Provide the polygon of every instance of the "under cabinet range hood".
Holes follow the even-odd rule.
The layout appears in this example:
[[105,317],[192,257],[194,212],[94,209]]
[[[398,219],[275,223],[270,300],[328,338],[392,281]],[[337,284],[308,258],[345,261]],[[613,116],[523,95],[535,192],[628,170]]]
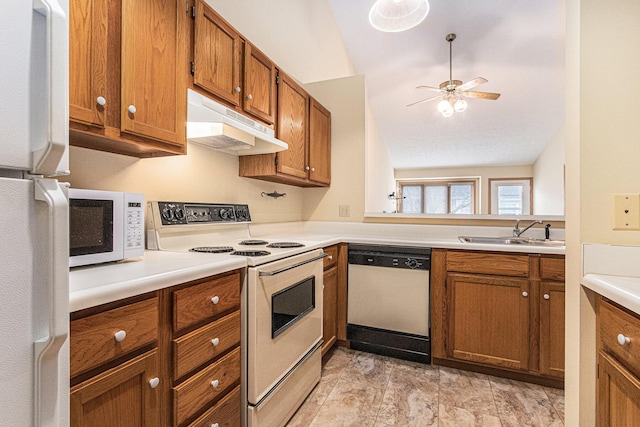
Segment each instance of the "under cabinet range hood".
[[195,91],[188,89],[187,140],[205,146],[238,156],[273,153],[288,149],[287,143],[277,139],[274,130],[242,115],[231,109]]

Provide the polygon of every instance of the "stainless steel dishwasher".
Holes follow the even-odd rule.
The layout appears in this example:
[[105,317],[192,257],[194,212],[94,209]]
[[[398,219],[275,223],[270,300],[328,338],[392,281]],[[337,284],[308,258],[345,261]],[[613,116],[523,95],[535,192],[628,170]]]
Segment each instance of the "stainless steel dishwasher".
[[429,288],[431,248],[376,245],[350,244],[348,255],[348,316],[347,335],[351,348],[364,351],[425,363],[431,363]]

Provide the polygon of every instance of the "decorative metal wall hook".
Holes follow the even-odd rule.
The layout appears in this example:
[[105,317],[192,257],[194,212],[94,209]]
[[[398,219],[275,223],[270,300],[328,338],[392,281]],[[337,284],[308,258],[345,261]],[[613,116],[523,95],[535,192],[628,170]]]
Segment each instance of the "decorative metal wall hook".
[[397,193],[393,192],[389,194],[388,197],[389,200],[397,200],[406,198],[406,196],[400,197],[401,196],[396,196],[396,194]]
[[286,196],[286,193],[279,193],[276,191],[274,191],[270,193],[262,192],[261,195],[263,197],[267,196],[275,199]]

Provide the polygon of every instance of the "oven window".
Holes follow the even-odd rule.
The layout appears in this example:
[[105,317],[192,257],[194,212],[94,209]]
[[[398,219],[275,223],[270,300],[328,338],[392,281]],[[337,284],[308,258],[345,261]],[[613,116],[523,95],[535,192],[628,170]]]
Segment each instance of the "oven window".
[[312,276],[272,295],[272,338],[276,337],[315,308],[315,277]]
[[70,199],[69,213],[70,249],[70,256],[73,256],[113,252],[113,200],[77,199]]

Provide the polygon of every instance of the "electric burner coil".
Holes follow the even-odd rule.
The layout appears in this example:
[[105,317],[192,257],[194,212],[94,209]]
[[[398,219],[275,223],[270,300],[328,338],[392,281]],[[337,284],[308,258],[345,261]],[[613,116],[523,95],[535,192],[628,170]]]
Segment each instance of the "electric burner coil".
[[235,249],[234,248],[229,246],[205,246],[201,247],[196,247],[189,249],[190,252],[209,253],[226,253],[231,252]]

